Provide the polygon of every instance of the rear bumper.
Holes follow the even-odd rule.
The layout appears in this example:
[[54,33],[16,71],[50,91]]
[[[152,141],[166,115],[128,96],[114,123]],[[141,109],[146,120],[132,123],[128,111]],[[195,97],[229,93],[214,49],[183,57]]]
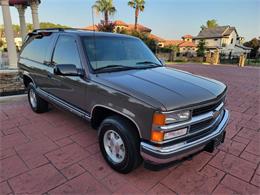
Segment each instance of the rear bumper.
[[204,137],[194,141],[188,143],[186,142],[181,142],[181,143],[165,147],[156,146],[143,142],[141,142],[141,147],[140,151],[143,158],[146,162],[157,165],[161,164],[165,164],[176,160],[179,160],[190,155],[202,150],[210,143],[225,134],[225,128],[228,122],[229,118],[229,112],[226,110],[224,110],[224,114],[223,118],[216,129],[210,134]]

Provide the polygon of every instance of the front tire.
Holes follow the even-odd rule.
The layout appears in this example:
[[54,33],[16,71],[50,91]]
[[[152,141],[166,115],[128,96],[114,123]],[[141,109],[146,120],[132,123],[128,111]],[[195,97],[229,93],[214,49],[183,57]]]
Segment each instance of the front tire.
[[36,94],[35,88],[33,84],[34,83],[29,83],[28,88],[28,100],[31,108],[34,112],[39,113],[47,112],[48,110],[48,102],[46,101]]
[[118,172],[126,174],[130,172],[136,168],[142,161],[140,154],[140,141],[139,137],[134,128],[135,128],[129,121],[121,117],[117,116],[112,116],[105,119],[102,123],[99,128],[99,143],[102,154],[106,161],[110,166],[112,168]]

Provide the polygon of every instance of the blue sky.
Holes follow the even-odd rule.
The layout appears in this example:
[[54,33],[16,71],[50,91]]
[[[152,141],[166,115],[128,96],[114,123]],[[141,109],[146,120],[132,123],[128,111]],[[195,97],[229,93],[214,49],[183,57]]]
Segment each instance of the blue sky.
[[[152,29],[152,33],[168,39],[178,39],[185,34],[197,35],[200,29],[200,26],[205,23],[208,19],[216,19],[220,25],[231,25],[236,27],[240,36],[244,36],[249,41],[251,38],[260,36],[260,0],[146,0],[146,4],[145,11],[140,16],[139,22],[144,25]],[[40,21],[47,21],[67,25],[74,27],[82,27],[91,25],[92,21],[91,16],[91,7],[95,1],[93,0],[41,0],[42,2],[39,9],[39,15]],[[127,6],[127,0],[114,0],[114,4],[117,9],[117,13],[110,19],[115,20],[119,19],[129,23],[134,23],[134,12],[131,8]],[[19,23],[18,14],[15,8],[11,8],[11,12],[13,23],[17,24]],[[29,7],[26,11],[26,18],[27,22],[31,22],[30,11]],[[99,21],[101,17],[95,16],[95,22]],[[2,17],[0,17],[0,24],[4,23]]]

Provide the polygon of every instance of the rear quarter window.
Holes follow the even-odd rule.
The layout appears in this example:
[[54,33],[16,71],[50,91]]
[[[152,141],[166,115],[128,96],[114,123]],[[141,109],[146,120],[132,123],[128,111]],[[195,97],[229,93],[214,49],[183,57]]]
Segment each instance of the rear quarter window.
[[36,36],[30,39],[29,40],[27,44],[25,46],[20,55],[20,57],[42,63],[46,60],[48,54],[49,54],[54,38],[53,34],[46,36]]

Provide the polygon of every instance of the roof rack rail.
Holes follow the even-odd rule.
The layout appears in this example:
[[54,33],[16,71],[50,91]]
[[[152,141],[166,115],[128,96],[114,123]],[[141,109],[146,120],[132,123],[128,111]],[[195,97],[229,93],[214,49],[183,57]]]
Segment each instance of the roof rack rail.
[[60,28],[56,27],[58,28],[48,28],[34,29],[32,32],[28,33],[24,41],[25,43],[29,38],[29,37],[37,35],[43,35],[45,33],[59,32],[63,32],[67,30],[72,30],[70,31],[75,30],[75,31],[78,30],[82,30],[84,29],[76,28]]
[[32,31],[33,33],[44,32],[55,31],[62,32],[66,30],[81,30],[83,29],[75,28],[62,28],[56,27],[58,28],[49,28],[35,29]]

